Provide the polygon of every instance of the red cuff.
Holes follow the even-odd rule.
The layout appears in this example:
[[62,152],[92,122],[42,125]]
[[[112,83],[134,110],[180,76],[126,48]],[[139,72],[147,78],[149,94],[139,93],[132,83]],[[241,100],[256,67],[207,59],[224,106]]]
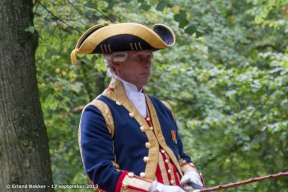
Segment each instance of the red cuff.
[[127,171],[123,171],[123,172],[120,176],[117,183],[116,187],[115,192],[120,192],[121,191],[122,183],[126,175],[128,175],[128,172]]

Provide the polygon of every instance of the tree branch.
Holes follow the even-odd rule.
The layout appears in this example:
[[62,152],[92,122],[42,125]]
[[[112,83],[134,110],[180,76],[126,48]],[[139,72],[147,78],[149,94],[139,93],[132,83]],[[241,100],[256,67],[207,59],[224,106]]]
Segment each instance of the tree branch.
[[41,0],[36,0],[46,11],[58,20],[63,23],[69,27],[73,28],[74,29],[80,33],[80,34],[83,33],[74,27],[68,24],[64,21],[58,17],[53,13],[46,8],[40,1]]

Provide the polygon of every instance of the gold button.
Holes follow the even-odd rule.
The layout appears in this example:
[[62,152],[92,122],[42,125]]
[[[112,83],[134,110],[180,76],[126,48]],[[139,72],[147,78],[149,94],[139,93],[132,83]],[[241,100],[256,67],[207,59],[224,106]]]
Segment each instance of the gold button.
[[176,181],[172,180],[170,182],[172,185],[176,183],[174,182]]
[[146,142],[145,145],[145,147],[149,149],[150,147],[151,149],[151,143],[150,142]]
[[161,153],[165,153],[165,149],[164,151],[162,148]]
[[116,104],[120,106],[122,105],[122,103],[118,101],[116,101]]
[[153,130],[153,127],[150,127],[150,130]]
[[129,113],[129,116],[132,118],[136,117],[135,116],[134,112],[130,112],[132,113]]
[[149,116],[148,118],[146,118],[147,121],[151,121],[150,120]]
[[168,168],[168,172],[170,175],[172,171],[169,169]]
[[133,178],[134,174],[133,172],[129,172],[128,175],[128,177]]
[[143,172],[141,172],[140,175],[140,177],[145,178],[146,176],[147,175]]
[[143,126],[141,126],[140,129],[142,132],[145,132],[145,127]]
[[149,162],[149,157],[145,156],[143,159],[144,162],[147,163]]
[[167,159],[166,158],[165,163],[169,163],[169,160]]

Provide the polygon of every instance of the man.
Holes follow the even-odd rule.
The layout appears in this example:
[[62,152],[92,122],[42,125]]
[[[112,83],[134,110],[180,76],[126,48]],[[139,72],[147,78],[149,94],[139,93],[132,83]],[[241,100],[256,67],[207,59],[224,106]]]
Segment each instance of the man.
[[154,97],[145,94],[143,87],[148,81],[153,53],[156,50],[171,47],[175,42],[175,36],[171,29],[164,25],[159,24],[154,26],[153,30],[141,24],[133,23],[125,23],[110,25],[103,23],[87,30],[80,38],[71,54],[72,63],[76,64],[76,54],[103,54],[109,74],[112,78],[109,86],[103,93],[85,107],[83,111],[79,128],[79,145],[85,171],[91,183],[101,190],[112,192],[117,191],[181,192],[185,191],[180,186],[184,187],[189,182],[193,182],[203,187],[203,181],[191,160],[183,151],[183,146],[178,131],[172,110],[169,104]]

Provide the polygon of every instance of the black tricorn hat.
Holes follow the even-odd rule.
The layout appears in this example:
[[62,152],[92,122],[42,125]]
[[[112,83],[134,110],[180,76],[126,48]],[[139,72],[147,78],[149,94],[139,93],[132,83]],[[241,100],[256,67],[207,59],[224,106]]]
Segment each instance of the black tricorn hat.
[[77,64],[76,54],[100,54],[116,52],[127,51],[153,50],[153,51],[173,46],[175,42],[175,36],[172,30],[168,27],[162,24],[156,24],[153,26],[153,30],[142,24],[136,23],[126,23],[112,24],[110,25],[109,26],[107,22],[94,26],[89,29],[82,35],[78,41],[74,50],[72,51],[71,56],[72,64]]

